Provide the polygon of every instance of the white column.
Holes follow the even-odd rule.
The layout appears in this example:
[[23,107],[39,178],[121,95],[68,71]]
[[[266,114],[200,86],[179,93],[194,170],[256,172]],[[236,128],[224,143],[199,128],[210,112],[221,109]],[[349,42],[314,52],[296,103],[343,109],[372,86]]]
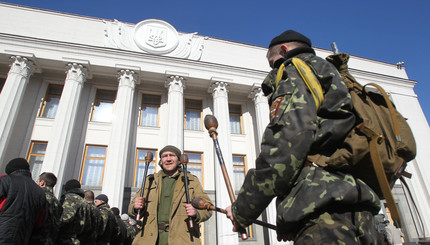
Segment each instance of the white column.
[[11,56],[11,66],[6,80],[0,96],[0,164],[5,161],[4,157],[7,143],[11,137],[12,129],[15,124],[18,113],[24,94],[27,85],[29,81],[29,78],[33,70],[34,64],[26,58],[18,56]]
[[253,86],[250,93],[248,97],[252,99],[254,103],[255,107],[256,114],[257,132],[259,143],[260,146],[263,134],[267,125],[269,124],[270,120],[270,111],[267,98],[264,95],[260,86],[254,85]]
[[168,88],[168,117],[167,134],[166,145],[172,145],[178,147],[182,152],[184,148],[184,100],[183,91],[185,87],[185,79],[180,76],[171,76],[167,78],[165,83],[165,87]]
[[102,193],[106,194],[109,198],[109,205],[113,207],[117,207],[121,210],[123,201],[124,183],[125,176],[127,165],[128,155],[130,144],[131,123],[133,117],[132,112],[135,87],[137,80],[137,75],[134,71],[126,70],[121,70],[118,75],[119,85],[115,103],[115,107],[113,117],[111,134],[107,152],[107,156],[105,166],[105,171],[103,180]]
[[55,195],[59,196],[63,182],[63,175],[69,151],[71,137],[73,132],[78,106],[83,85],[86,80],[87,69],[79,64],[71,63],[66,66],[67,69],[65,82],[52,129],[52,134],[47,146],[44,160],[42,166],[41,172],[53,172],[57,177],[57,183],[55,191]]
[[[228,104],[228,83],[216,81],[212,81],[209,90],[212,94],[213,98],[214,114],[218,122],[218,126],[217,130],[219,143],[225,164],[232,186],[236,186],[234,184],[232,160],[232,156],[230,132],[229,107]],[[217,212],[217,228],[218,244],[228,244],[230,245],[239,244],[238,234],[232,231],[232,225],[230,221],[226,220],[225,214]],[[224,179],[221,169],[219,165],[218,157],[215,155],[215,174],[216,206],[219,207],[226,207],[232,204],[231,203]]]
[[[267,99],[264,95],[260,86],[254,84],[252,88],[249,96],[254,102],[256,115],[258,142],[260,146],[262,141],[263,134],[266,128],[270,121],[270,110]],[[276,225],[276,200],[274,199],[269,205],[266,209],[267,217],[267,221],[268,223]],[[286,244],[283,242],[277,242],[277,236],[276,231],[269,229],[268,228],[270,244]],[[259,149],[261,152],[261,148]]]

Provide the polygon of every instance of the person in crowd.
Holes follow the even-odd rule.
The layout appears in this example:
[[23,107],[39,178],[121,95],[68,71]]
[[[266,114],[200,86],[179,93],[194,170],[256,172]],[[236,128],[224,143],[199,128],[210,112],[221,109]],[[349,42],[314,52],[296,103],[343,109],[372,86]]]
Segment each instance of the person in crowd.
[[[267,54],[268,63],[273,69],[262,83],[262,90],[268,98],[270,109],[270,121],[263,135],[260,153],[256,161],[256,168],[248,171],[236,201],[227,209],[227,215],[232,221],[235,232],[241,227],[247,227],[259,216],[275,197],[277,198],[277,234],[280,241],[293,240],[295,244],[333,244],[339,241],[345,244],[374,244],[376,240],[374,217],[380,210],[380,202],[374,191],[362,181],[349,174],[323,168],[312,163],[307,157],[314,154],[330,156],[343,141],[345,137],[355,124],[355,117],[353,112],[351,98],[344,83],[335,67],[327,61],[317,56],[312,48],[310,39],[302,34],[292,30],[288,30],[271,40]],[[312,94],[292,62],[292,58],[298,58],[310,65],[321,84],[324,96],[324,100],[318,110]]]
[[[136,194],[129,206],[129,213],[130,217],[134,218],[140,209],[142,216],[138,222],[142,223],[142,230],[135,237],[133,244],[156,244],[160,245],[173,244],[201,244],[200,238],[199,223],[203,222],[210,218],[212,213],[206,210],[197,210],[190,204],[186,204],[186,198],[183,178],[184,174],[179,165],[180,161],[181,151],[175,146],[167,145],[159,152],[160,160],[159,164],[162,170],[155,174],[147,177],[144,189],[143,197],[140,197],[140,189]],[[197,177],[188,173],[190,199],[198,197],[210,202],[212,202],[204,191]],[[187,217],[192,217],[195,224],[192,230],[187,225]]]
[[139,230],[136,226],[136,221],[130,218],[128,214],[125,213],[121,215],[121,219],[124,223],[126,227],[127,231],[127,236],[125,242],[125,244],[132,244],[134,238]]
[[119,209],[116,207],[112,207],[111,209],[114,214],[118,225],[120,229],[120,233],[115,242],[114,240],[114,243],[121,244],[125,244],[125,241],[127,237],[127,228],[123,221],[121,220],[120,213]]
[[61,217],[63,209],[61,204],[54,194],[53,189],[57,182],[57,177],[53,173],[49,172],[42,172],[36,181],[36,184],[40,186],[44,190],[46,199],[46,211],[44,221],[41,228],[37,231],[33,232],[30,244],[39,244],[50,245],[57,244],[57,241],[60,228],[61,221]]
[[91,217],[92,223],[91,221],[93,232],[91,236],[88,240],[88,244],[96,244],[98,236],[101,236],[103,232],[103,220],[102,215],[99,209],[95,206],[94,201],[94,192],[91,190],[86,190],[84,193],[84,201],[87,202],[91,210]]
[[8,162],[5,169],[6,175],[0,175],[0,244],[28,244],[30,240],[33,230],[40,229],[42,224],[45,213],[46,202],[45,193],[32,179],[29,165],[26,159],[22,158],[16,158]]
[[96,206],[99,210],[101,214],[103,221],[103,230],[102,235],[98,237],[97,244],[118,244],[115,242],[119,239],[120,233],[120,228],[118,224],[115,216],[108,203],[109,199],[105,194],[101,194],[96,197],[94,202]]
[[91,210],[89,205],[84,200],[84,192],[81,188],[81,185],[79,181],[75,179],[70,179],[72,180],[67,181],[64,187],[65,193],[61,196],[60,200],[63,210],[61,217],[60,231],[58,240],[59,244],[86,244],[88,240],[90,240],[93,230],[89,228],[93,227],[92,226],[91,221]]

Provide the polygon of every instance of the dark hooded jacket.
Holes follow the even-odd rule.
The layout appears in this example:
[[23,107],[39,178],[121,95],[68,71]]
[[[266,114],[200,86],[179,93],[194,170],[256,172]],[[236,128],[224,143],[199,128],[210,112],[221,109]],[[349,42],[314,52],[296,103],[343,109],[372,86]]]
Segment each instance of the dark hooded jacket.
[[21,169],[0,177],[0,244],[28,244],[29,240],[34,229],[38,229],[41,225],[45,211],[44,209],[46,201],[44,191],[32,180],[30,171]]

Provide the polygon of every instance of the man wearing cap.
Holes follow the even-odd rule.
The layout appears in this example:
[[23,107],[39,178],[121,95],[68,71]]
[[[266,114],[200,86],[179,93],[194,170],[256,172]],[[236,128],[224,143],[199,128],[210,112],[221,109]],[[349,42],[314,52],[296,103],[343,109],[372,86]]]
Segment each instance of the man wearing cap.
[[[184,174],[179,167],[181,152],[177,147],[169,145],[159,151],[160,160],[159,164],[162,170],[153,175],[149,175],[146,180],[144,193],[144,197],[140,197],[140,189],[136,194],[129,206],[129,215],[134,218],[140,208],[143,218],[141,218],[143,236],[138,232],[132,244],[153,244],[161,245],[174,244],[201,244],[199,228],[199,223],[203,222],[210,218],[212,213],[206,210],[197,210],[190,204],[186,204],[186,200],[185,189],[183,179]],[[197,177],[188,173],[190,200],[197,197],[201,198],[211,203],[211,201],[208,196],[204,191]],[[187,217],[191,216],[195,224],[193,229],[187,228]]]
[[44,191],[32,180],[28,162],[22,158],[15,158],[6,165],[5,171],[7,175],[0,175],[0,244],[28,244],[33,230],[39,228],[43,220],[46,200]]
[[61,217],[61,221],[59,237],[59,244],[88,244],[88,241],[91,239],[93,230],[92,231],[91,216],[91,209],[88,204],[84,200],[84,192],[81,188],[81,185],[79,181],[75,179],[70,179],[72,180],[67,181],[64,187],[65,193],[61,196],[60,200],[63,210]]
[[[315,55],[310,38],[289,29],[273,39],[270,44],[267,54],[268,63],[273,69],[262,83],[262,90],[268,98],[270,109],[270,122],[263,135],[260,154],[256,161],[256,168],[249,170],[237,199],[228,210],[227,216],[232,220],[235,231],[240,227],[246,227],[263,212],[273,198],[277,197],[277,230],[278,240],[293,240],[295,244],[336,244],[340,241],[344,244],[375,244],[376,236],[372,217],[380,210],[380,202],[375,193],[363,182],[349,174],[324,169],[307,160],[308,156],[316,154],[331,155],[342,142],[355,123],[355,117],[352,111],[352,102],[345,85],[335,67],[330,63]],[[317,111],[313,96],[292,62],[292,58],[298,58],[310,65],[322,86],[324,100]]]
[[97,244],[117,244],[113,242],[118,240],[120,236],[120,228],[117,222],[115,215],[111,209],[108,203],[109,199],[105,194],[101,194],[96,197],[94,202],[96,206],[99,210],[102,216],[103,224],[103,230],[102,235],[98,237]]

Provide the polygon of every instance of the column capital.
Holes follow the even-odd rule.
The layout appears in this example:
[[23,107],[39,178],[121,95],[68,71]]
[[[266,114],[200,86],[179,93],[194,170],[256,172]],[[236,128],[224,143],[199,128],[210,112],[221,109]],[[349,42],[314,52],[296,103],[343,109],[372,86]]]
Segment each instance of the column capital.
[[139,76],[138,73],[132,70],[124,69],[120,69],[117,74],[117,78],[119,83],[119,86],[127,86],[133,88],[134,88],[138,81]]
[[267,103],[267,98],[264,94],[261,87],[257,85],[254,84],[251,89],[250,94],[249,92],[248,98],[252,99],[253,100],[255,104],[263,103]]
[[27,78],[31,75],[34,69],[35,65],[33,61],[29,60],[25,57],[19,56],[11,56],[10,59],[10,63],[11,69],[10,67],[9,73],[15,73],[23,76]]
[[73,63],[68,63],[66,66],[66,73],[67,75],[66,80],[73,80],[83,83],[85,82],[88,71],[88,69],[82,65],[81,64]]
[[165,87],[169,89],[169,92],[175,91],[182,92],[186,87],[186,80],[184,77],[177,75],[172,75],[168,76],[165,82]]
[[227,95],[229,91],[228,89],[229,85],[227,82],[221,81],[212,80],[209,86],[208,92],[212,94],[213,97],[227,97]]

